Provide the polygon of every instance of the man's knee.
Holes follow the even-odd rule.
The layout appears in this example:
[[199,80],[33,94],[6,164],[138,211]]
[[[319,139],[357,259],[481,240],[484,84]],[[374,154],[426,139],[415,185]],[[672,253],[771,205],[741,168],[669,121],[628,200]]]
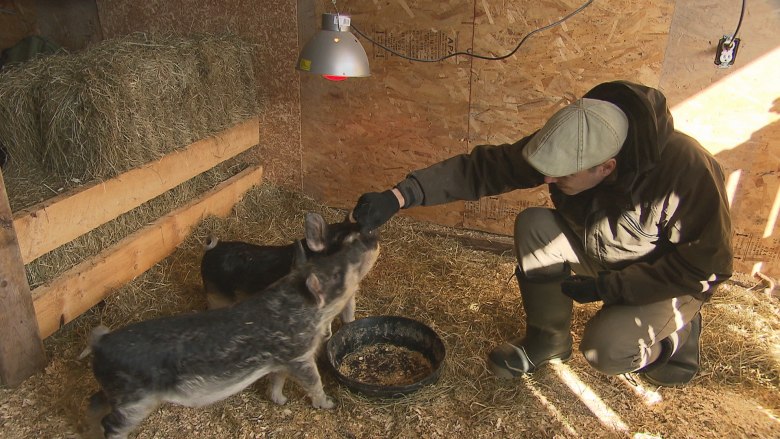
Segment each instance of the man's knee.
[[614,329],[600,331],[587,328],[583,335],[579,348],[584,357],[591,366],[599,372],[608,375],[617,375],[634,371],[642,366],[643,351],[647,355],[648,350],[643,340],[631,340],[624,337],[616,337]]
[[522,211],[516,216],[514,230],[515,240],[520,236],[527,235],[542,226],[548,224],[555,223],[554,214],[551,209],[540,207],[531,207]]
[[566,271],[566,262],[573,256],[565,256],[572,253],[571,245],[563,231],[554,211],[547,208],[534,207],[526,209],[518,214],[515,221],[515,233],[514,237],[515,251],[521,271],[530,277],[549,276],[556,276]]

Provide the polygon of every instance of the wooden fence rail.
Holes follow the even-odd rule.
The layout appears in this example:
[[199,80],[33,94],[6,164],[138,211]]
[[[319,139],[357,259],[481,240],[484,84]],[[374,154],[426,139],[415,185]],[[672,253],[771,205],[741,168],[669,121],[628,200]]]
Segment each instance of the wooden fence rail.
[[262,167],[252,167],[222,183],[196,200],[169,214],[31,292],[25,274],[23,265],[80,236],[259,143],[258,119],[254,118],[239,124],[215,136],[205,139],[111,180],[78,188],[12,215],[0,172],[0,299],[0,380],[13,388],[46,366],[43,339],[170,254],[200,220],[210,214],[226,216],[249,188],[262,182]]

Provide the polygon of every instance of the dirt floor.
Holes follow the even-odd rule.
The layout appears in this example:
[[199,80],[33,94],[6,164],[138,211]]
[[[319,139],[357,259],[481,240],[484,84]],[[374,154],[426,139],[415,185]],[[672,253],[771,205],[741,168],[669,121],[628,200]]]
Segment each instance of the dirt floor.
[[[463,234],[467,232],[422,224],[400,217],[382,227],[382,254],[358,292],[356,316],[399,315],[417,319],[438,331],[448,350],[440,380],[412,394],[397,399],[368,399],[340,386],[324,362],[320,366],[326,391],[338,403],[335,410],[315,410],[298,385],[288,382],[284,389],[290,400],[285,407],[273,404],[266,395],[267,381],[263,378],[242,392],[209,407],[194,409],[165,404],[152,414],[129,437],[165,439],[204,438],[608,438],[780,438],[780,320],[777,298],[767,295],[759,280],[741,274],[725,284],[703,311],[702,370],[692,383],[682,388],[655,388],[636,376],[606,376],[592,370],[578,352],[567,364],[546,366],[527,378],[505,382],[492,377],[485,367],[485,356],[495,345],[524,331],[524,314],[516,281],[511,278],[515,264],[512,253],[500,255],[463,246],[458,239],[431,234]],[[91,359],[77,360],[92,327],[102,323],[112,328],[155,317],[203,310],[206,303],[198,270],[204,238],[213,231],[222,239],[238,239],[260,244],[286,244],[303,235],[303,215],[311,210],[322,213],[330,222],[342,219],[345,213],[320,206],[304,196],[273,187],[264,187],[251,191],[228,219],[208,218],[174,254],[44,341],[49,361],[47,368],[15,389],[0,386],[0,438],[80,438],[85,434],[88,399],[98,388],[91,371]],[[573,329],[576,344],[587,319],[597,311],[598,305],[575,305]]]

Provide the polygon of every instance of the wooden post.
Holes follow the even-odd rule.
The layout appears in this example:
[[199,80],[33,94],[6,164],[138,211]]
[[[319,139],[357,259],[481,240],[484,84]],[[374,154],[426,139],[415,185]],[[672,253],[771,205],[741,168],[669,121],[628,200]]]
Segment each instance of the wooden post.
[[3,178],[0,171],[0,379],[9,387],[15,387],[31,376],[45,368],[47,362],[30,291],[14,226],[11,211]]

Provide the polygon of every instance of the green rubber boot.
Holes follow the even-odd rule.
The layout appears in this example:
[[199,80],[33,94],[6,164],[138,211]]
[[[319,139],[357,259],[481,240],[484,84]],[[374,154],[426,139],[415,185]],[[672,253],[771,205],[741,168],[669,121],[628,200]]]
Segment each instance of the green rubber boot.
[[691,381],[699,370],[700,356],[700,346],[699,342],[702,324],[701,314],[697,313],[690,323],[690,332],[686,341],[674,352],[670,355],[672,344],[669,338],[662,340],[663,351],[657,361],[636,372],[641,373],[646,380],[655,385],[668,387],[684,385]]
[[492,373],[501,379],[512,379],[534,371],[539,367],[553,360],[568,361],[572,356],[572,337],[570,329],[573,301],[561,292],[560,284],[564,277],[559,277],[540,281],[527,279],[517,267],[516,273],[526,314],[526,333],[524,337],[514,339],[495,348],[488,356],[488,366]]

